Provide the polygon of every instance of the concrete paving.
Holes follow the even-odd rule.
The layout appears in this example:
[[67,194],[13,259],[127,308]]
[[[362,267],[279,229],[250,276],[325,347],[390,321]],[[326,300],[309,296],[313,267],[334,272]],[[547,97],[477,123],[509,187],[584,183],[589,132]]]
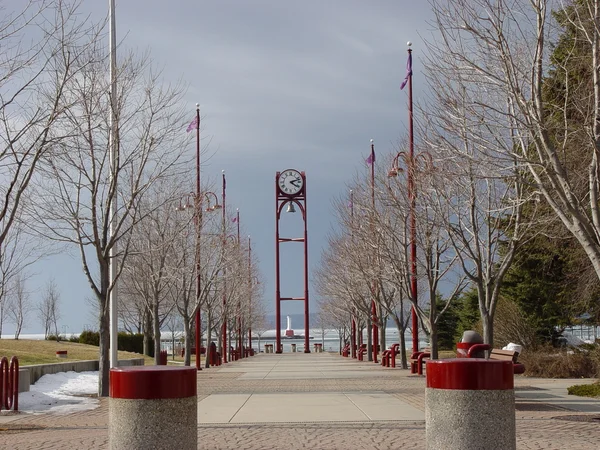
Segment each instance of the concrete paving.
[[[334,422],[360,422],[410,420],[424,420],[424,412],[405,402],[382,391],[372,390],[364,392],[323,392],[297,393],[293,392],[234,394],[213,394],[200,401],[198,407],[198,423],[243,423]],[[217,369],[220,373],[233,373],[240,374],[238,380],[283,380],[370,379],[379,377],[384,378],[389,375],[382,367],[373,364],[357,366],[356,361],[325,353],[315,354],[293,353],[291,354],[268,354],[242,360],[232,364],[226,364]]]
[[[409,374],[407,370],[384,368],[373,363],[357,361],[334,354],[323,353],[317,354],[264,354],[198,372],[198,448],[247,450],[268,449],[298,450],[303,449],[425,449],[424,391],[426,378]],[[600,440],[600,400],[568,396],[566,388],[572,385],[591,382],[595,380],[551,380],[515,376],[517,449],[598,449]],[[2,417],[0,429],[0,447],[18,450],[49,449],[108,449],[108,399],[101,399],[100,406],[95,410],[70,414],[21,414]]]

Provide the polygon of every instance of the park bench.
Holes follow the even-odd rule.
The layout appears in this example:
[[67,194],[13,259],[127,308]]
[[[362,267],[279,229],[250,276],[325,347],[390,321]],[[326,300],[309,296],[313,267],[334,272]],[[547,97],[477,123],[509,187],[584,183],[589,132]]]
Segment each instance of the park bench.
[[422,350],[413,353],[410,360],[411,372],[412,374],[416,373],[423,376],[423,364],[425,360],[430,358],[431,354],[431,350],[428,346]]
[[343,357],[348,357],[350,352],[350,344],[346,344],[343,348],[341,353]]
[[[513,374],[520,374],[524,373],[525,369],[524,365],[518,362],[517,360],[519,353],[511,350],[491,349],[490,354],[488,359],[495,360],[500,360],[511,361],[513,364]],[[474,358],[477,353],[483,351],[489,351],[491,347],[487,344],[473,344],[468,350],[465,356],[457,353],[457,357],[461,357]]]
[[383,352],[382,357],[381,365],[384,367],[395,367],[395,358],[398,353],[399,355],[399,349],[398,351],[399,344],[395,343],[397,344],[394,344],[388,349]]

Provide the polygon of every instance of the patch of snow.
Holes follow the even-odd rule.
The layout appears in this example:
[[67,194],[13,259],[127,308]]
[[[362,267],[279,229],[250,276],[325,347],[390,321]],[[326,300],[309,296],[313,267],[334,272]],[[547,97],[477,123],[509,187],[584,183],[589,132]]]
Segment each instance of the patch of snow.
[[52,413],[65,414],[94,409],[99,406],[99,401],[95,398],[88,397],[98,393],[99,371],[92,371],[79,373],[71,371],[44,375],[31,387],[29,392],[19,393],[19,411],[33,413]]

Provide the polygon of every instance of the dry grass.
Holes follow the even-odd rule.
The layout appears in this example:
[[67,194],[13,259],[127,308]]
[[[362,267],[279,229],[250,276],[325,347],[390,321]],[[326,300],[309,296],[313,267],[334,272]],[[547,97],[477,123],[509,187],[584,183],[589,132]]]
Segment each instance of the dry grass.
[[[89,345],[64,341],[59,342],[42,340],[28,340],[0,339],[0,356],[6,356],[10,359],[13,356],[17,356],[20,366],[29,365],[82,360],[96,360],[100,357],[98,347]],[[153,358],[148,357],[135,353],[120,351],[118,353],[119,359],[127,359],[144,357],[146,366],[154,364]],[[67,350],[68,354],[68,358],[60,359],[56,357],[56,350]]]
[[546,378],[592,378],[597,377],[600,373],[600,347],[590,345],[580,349],[558,349],[550,347],[544,347],[534,351],[532,350],[526,351],[519,355],[519,362],[522,362],[526,367],[525,375],[530,376]]

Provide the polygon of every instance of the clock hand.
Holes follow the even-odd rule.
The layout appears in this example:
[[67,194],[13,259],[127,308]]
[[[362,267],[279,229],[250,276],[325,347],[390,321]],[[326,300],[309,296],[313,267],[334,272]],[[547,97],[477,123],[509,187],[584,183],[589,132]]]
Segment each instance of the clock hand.
[[290,185],[291,184],[296,187],[298,187],[298,184],[296,184],[300,181],[298,179],[294,179],[290,181]]

